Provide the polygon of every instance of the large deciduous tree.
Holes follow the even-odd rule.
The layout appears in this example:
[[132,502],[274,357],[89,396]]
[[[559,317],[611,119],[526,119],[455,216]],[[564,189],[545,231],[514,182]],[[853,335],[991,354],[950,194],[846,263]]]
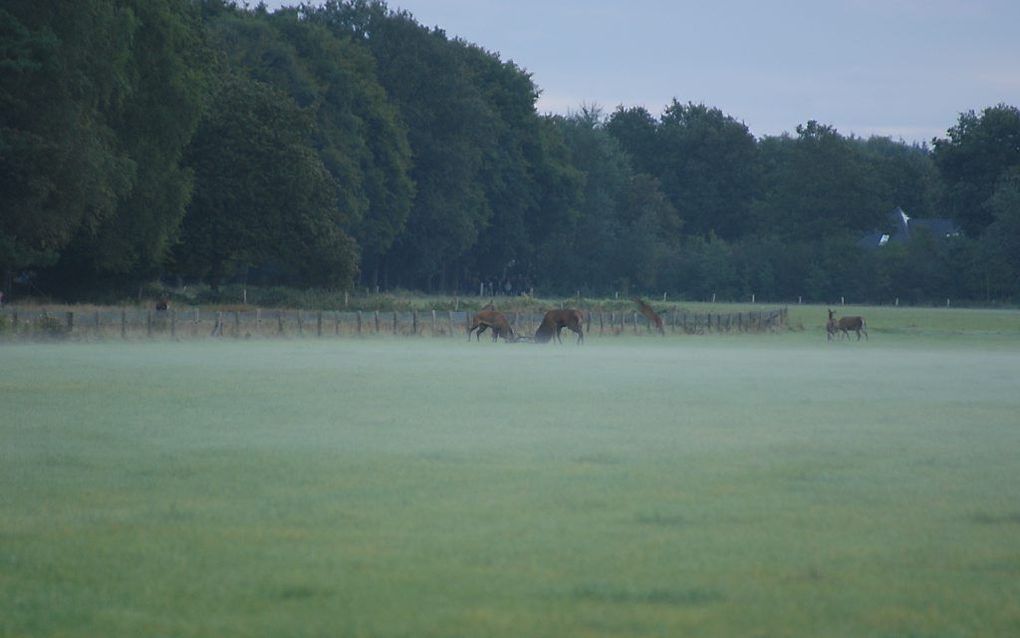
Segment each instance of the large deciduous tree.
[[121,100],[104,108],[104,116],[116,137],[119,147],[134,167],[133,187],[119,198],[115,210],[100,223],[83,227],[64,253],[55,274],[65,284],[111,274],[122,279],[151,276],[160,268],[176,238],[192,189],[192,173],[182,164],[183,152],[194,134],[208,90],[208,61],[211,56],[196,7],[186,0],[125,0],[116,4],[122,12],[133,16],[133,29],[127,40],[125,76],[129,89]]
[[313,143],[323,163],[335,180],[337,207],[344,217],[344,229],[356,239],[361,249],[363,266],[370,273],[377,272],[380,260],[406,225],[414,189],[410,177],[410,148],[396,109],[377,80],[374,60],[370,51],[347,32],[329,29],[321,15],[308,15],[307,10],[285,9],[270,15],[235,14],[218,19],[212,25],[217,41],[235,68],[288,94],[296,104],[314,113]]
[[53,263],[77,232],[94,230],[114,216],[121,198],[131,191],[137,176],[137,164],[125,152],[108,116],[128,99],[132,85],[130,43],[137,26],[137,16],[113,2],[106,0],[61,1],[55,0],[10,0],[0,7],[0,267],[6,271]]
[[224,79],[188,151],[187,161],[195,172],[195,192],[182,228],[182,242],[176,255],[178,268],[184,273],[200,277],[215,285],[228,277],[256,267],[268,281],[322,285],[337,288],[349,287],[357,270],[356,243],[342,230],[344,215],[336,207],[336,184],[311,145],[312,115],[298,108],[289,97],[261,82],[231,75]]
[[1020,165],[1020,109],[1014,106],[1000,104],[985,109],[979,114],[972,111],[961,114],[956,125],[948,129],[946,138],[933,140],[933,157],[945,184],[945,206],[970,236],[977,236],[993,222],[994,216],[990,200],[1002,176]]
[[860,146],[839,134],[833,127],[811,121],[796,128],[796,137],[786,135],[764,138],[759,146],[759,196],[755,203],[758,232],[765,234],[774,234],[793,239],[817,240],[844,233],[859,233],[882,227],[885,215],[894,204],[883,195],[877,176]]
[[712,232],[723,238],[738,237],[751,227],[749,212],[755,190],[753,181],[756,152],[755,139],[744,124],[724,114],[718,109],[699,104],[682,104],[674,100],[660,118],[657,174],[663,189],[684,222],[687,232],[697,234]]

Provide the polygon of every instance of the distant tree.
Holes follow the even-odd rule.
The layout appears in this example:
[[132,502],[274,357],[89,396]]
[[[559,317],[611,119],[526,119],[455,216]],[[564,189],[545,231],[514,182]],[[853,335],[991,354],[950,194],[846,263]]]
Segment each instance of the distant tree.
[[754,192],[754,169],[757,150],[755,140],[745,125],[724,114],[718,109],[692,103],[682,104],[674,99],[661,116],[658,134],[656,177],[684,223],[687,233],[702,234],[712,232],[723,238],[737,237],[751,230],[750,208]]
[[82,227],[66,250],[54,275],[63,283],[83,281],[105,275],[115,275],[123,279],[151,276],[160,268],[176,238],[192,190],[192,174],[182,163],[184,150],[195,131],[207,93],[207,60],[211,57],[195,5],[185,0],[125,0],[119,3],[123,11],[136,17],[124,56],[131,62],[125,70],[130,89],[121,100],[102,109],[121,150],[134,166],[134,177],[131,189],[119,198],[115,210],[100,223]]
[[1011,296],[1016,297],[1020,291],[1020,165],[1002,176],[988,203],[988,207],[994,219],[985,232],[982,242],[987,245],[990,261],[1006,267],[999,269],[1001,273],[999,277],[1009,282],[1006,289],[1011,291]]
[[558,255],[569,251],[569,243],[581,214],[580,208],[585,180],[584,174],[574,163],[567,143],[561,116],[546,116],[539,119],[538,153],[541,157],[540,162],[535,162],[538,199],[535,212],[525,220],[531,242],[526,253],[522,257],[519,270],[525,281],[546,283],[548,279],[548,269],[555,268],[561,263]]
[[407,12],[390,12],[384,3],[357,0],[352,2],[330,2],[310,16],[335,32],[350,35],[373,52],[379,80],[407,127],[409,141],[415,161],[410,173],[417,191],[405,228],[386,255],[384,277],[409,287],[434,285],[456,276],[464,257],[474,247],[493,214],[481,177],[487,158],[498,153],[499,121],[478,85],[472,81],[472,70],[460,44],[452,43],[442,31],[423,28]]
[[755,215],[760,233],[776,234],[792,239],[815,240],[847,233],[859,233],[882,227],[892,203],[884,197],[879,181],[860,145],[842,136],[833,127],[810,121],[797,127],[797,137],[785,135],[764,138],[759,145],[759,196],[755,203]]
[[357,271],[356,243],[341,229],[346,216],[336,207],[336,184],[310,144],[313,115],[298,108],[288,96],[260,82],[231,75],[224,79],[188,150],[187,161],[195,172],[195,192],[182,228],[182,242],[176,254],[177,269],[184,274],[202,278],[214,285],[256,267],[272,281],[319,285],[338,288],[349,287]]
[[571,222],[556,230],[541,245],[540,271],[548,277],[542,284],[567,292],[573,284],[578,289],[601,293],[658,288],[663,281],[662,270],[671,250],[675,249],[680,223],[674,209],[659,189],[657,180],[633,170],[629,157],[606,129],[601,112],[598,108],[585,106],[577,113],[555,120],[570,152],[571,163],[584,176],[576,216]]
[[98,228],[115,214],[120,199],[130,192],[136,178],[137,165],[124,151],[106,115],[126,100],[132,84],[130,42],[138,20],[130,11],[121,11],[112,0],[82,0],[76,3],[53,0],[8,0],[0,10],[0,269],[7,271],[53,263],[78,231]]
[[621,104],[610,116],[606,124],[606,129],[609,133],[631,157],[631,162],[636,170],[655,176],[661,177],[660,157],[661,153],[658,131],[658,121],[643,107],[624,108]]
[[216,38],[235,68],[288,94],[298,105],[314,114],[313,142],[321,160],[336,183],[336,205],[343,217],[343,228],[357,240],[362,252],[363,265],[371,275],[377,272],[380,260],[406,225],[414,190],[409,176],[411,152],[403,125],[376,77],[375,63],[369,50],[346,32],[330,30],[321,20],[311,19],[307,10],[287,9],[268,15],[262,13],[226,15],[212,23]]
[[887,137],[871,137],[866,140],[857,140],[865,155],[865,159],[877,181],[881,197],[893,207],[899,206],[913,217],[936,217],[940,215],[941,179],[928,146],[894,141]]
[[466,265],[486,278],[500,280],[524,270],[518,266],[529,259],[534,240],[528,220],[537,215],[542,197],[540,175],[549,169],[542,140],[539,120],[535,108],[538,92],[529,75],[511,62],[504,62],[497,56],[475,46],[455,41],[466,71],[492,116],[490,135],[495,144],[484,144],[485,154],[478,176],[491,216],[479,235],[478,242],[466,256]]
[[946,139],[933,139],[933,157],[945,183],[945,204],[948,211],[960,224],[969,236],[978,237],[993,221],[994,217],[989,200],[1003,175],[1020,165],[1020,109],[1014,106],[1001,104],[984,109],[979,115],[973,111],[960,114],[957,124],[948,130]]

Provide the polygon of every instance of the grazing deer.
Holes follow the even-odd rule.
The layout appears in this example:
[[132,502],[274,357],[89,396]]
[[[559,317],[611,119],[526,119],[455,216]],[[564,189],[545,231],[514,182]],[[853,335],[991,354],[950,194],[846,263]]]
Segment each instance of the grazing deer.
[[560,334],[564,326],[577,334],[577,345],[582,344],[584,339],[583,326],[583,314],[578,309],[562,309],[547,311],[535,334],[534,341],[540,343],[545,343],[555,337],[558,342],[563,343]]
[[513,330],[505,316],[501,313],[490,308],[491,309],[484,309],[475,314],[472,321],[472,324],[468,330],[468,341],[473,332],[477,329],[476,340],[480,340],[480,336],[486,329],[491,328],[493,332],[492,338],[495,343],[501,335],[507,341],[512,341],[516,339]]
[[827,324],[827,330],[830,330],[829,326],[835,322],[833,333],[840,331],[849,341],[849,331],[855,331],[857,335],[857,340],[861,340],[861,333],[863,332],[866,340],[869,340],[868,333],[866,329],[866,323],[863,317],[859,316],[852,316],[842,317],[837,320],[834,317],[834,312],[829,308],[829,320]]
[[659,315],[654,310],[651,306],[638,297],[633,297],[632,300],[636,303],[641,314],[648,320],[650,328],[654,326],[655,330],[661,335],[665,336],[663,325],[663,321]]

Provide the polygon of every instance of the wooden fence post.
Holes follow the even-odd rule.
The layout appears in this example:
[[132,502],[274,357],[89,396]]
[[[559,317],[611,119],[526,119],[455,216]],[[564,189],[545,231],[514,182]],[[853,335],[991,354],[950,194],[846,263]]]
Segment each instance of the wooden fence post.
[[634,333],[636,336],[638,333],[638,316],[636,312],[632,312],[632,317]]
[[604,332],[604,312],[600,310],[599,315],[599,333],[601,336]]
[[278,334],[283,336],[284,332],[284,325],[282,312],[278,310],[276,313],[278,326]]
[[127,336],[127,330],[126,326],[127,322],[126,313],[126,309],[122,308],[121,317],[121,335],[124,340]]
[[412,331],[413,335],[417,336],[418,332],[418,317],[416,309],[412,309]]
[[66,328],[69,335],[73,332],[74,324],[74,313],[70,311],[66,313]]
[[256,308],[255,323],[255,333],[256,335],[260,334],[261,328],[261,312],[259,308]]
[[591,312],[589,311],[585,311],[586,317],[586,325],[585,332],[590,334],[591,330]]
[[97,336],[101,336],[101,324],[100,313],[97,309],[95,312],[95,327]]
[[170,310],[170,314],[171,334],[172,339],[176,339],[176,310]]
[[317,320],[316,324],[317,328],[317,337],[321,338],[322,334],[322,312],[320,309],[317,313]]
[[299,336],[304,336],[303,325],[303,320],[302,311],[298,309],[297,313],[297,317]]
[[449,333],[451,337],[455,337],[454,328],[454,312],[452,311],[448,311],[449,325]]
[[396,311],[393,311],[392,316],[392,332],[395,336],[398,332],[398,315]]
[[379,312],[377,309],[374,313],[374,322],[375,332],[377,335],[380,331],[380,319]]
[[437,314],[435,309],[432,309],[431,312],[432,321],[431,322],[431,336],[435,337],[437,333]]
[[359,337],[362,335],[362,326],[363,320],[362,311],[358,309],[356,317],[356,330]]
[[235,338],[240,338],[241,334],[241,329],[240,316],[239,311],[234,311]]

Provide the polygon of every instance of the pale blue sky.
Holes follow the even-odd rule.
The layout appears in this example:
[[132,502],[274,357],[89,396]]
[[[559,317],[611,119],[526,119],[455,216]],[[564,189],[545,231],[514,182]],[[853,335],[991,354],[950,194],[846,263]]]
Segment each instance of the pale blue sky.
[[[1020,0],[742,0],[692,1],[640,0],[391,0],[387,6],[409,10],[419,22],[492,50],[529,71],[542,92],[538,105],[539,112],[565,113],[591,103],[611,112],[617,105],[644,106],[656,117],[673,98],[715,106],[746,124],[756,136],[782,133],[810,119],[833,125],[844,133],[887,135],[909,141],[930,141],[955,123],[960,112],[1003,102],[1020,107]],[[271,8],[297,1],[270,0]]]

